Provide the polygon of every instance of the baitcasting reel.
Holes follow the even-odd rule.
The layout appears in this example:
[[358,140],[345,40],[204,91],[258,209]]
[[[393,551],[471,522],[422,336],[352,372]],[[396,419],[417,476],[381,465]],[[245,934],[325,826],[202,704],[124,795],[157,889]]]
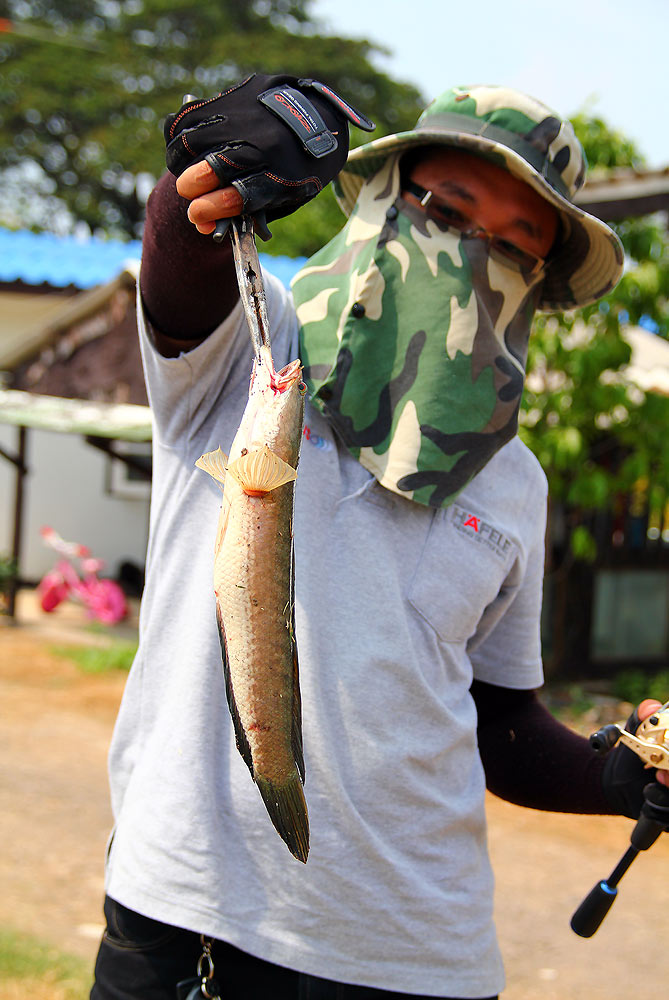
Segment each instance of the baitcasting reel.
[[591,735],[590,744],[595,751],[602,754],[606,753],[620,741],[639,756],[644,762],[646,766],[669,771],[669,744],[666,733],[669,729],[669,702],[639,724],[634,734],[618,724],[607,725]]

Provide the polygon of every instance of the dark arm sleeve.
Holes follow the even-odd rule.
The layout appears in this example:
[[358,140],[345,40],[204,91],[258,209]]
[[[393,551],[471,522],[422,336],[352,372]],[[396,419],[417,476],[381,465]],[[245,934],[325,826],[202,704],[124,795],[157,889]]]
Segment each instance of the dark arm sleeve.
[[206,338],[230,313],[239,298],[230,239],[218,245],[211,238],[198,233],[187,217],[188,202],[177,194],[175,178],[170,174],[165,174],[153,190],[148,201],[143,240],[140,287],[144,308],[159,341],[161,334],[183,350],[192,347]]
[[499,797],[517,804],[537,809],[571,813],[610,814],[615,811],[608,803],[602,789],[602,773],[605,762],[591,748],[587,739],[576,734],[557,721],[541,703],[534,691],[517,691],[474,680],[471,690],[478,712],[478,741],[488,789]]

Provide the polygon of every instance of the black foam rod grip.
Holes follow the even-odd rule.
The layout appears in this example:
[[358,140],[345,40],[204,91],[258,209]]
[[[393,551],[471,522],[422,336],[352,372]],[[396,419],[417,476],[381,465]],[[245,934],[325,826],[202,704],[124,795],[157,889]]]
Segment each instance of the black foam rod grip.
[[578,935],[585,938],[591,937],[598,929],[606,916],[616,897],[618,892],[617,888],[610,886],[606,881],[600,881],[585,898],[572,916],[570,924],[573,931]]

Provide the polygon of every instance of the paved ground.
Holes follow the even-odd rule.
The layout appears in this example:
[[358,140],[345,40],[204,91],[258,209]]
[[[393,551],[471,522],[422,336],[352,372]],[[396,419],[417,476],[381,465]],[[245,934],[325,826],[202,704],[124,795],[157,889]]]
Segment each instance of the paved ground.
[[[86,676],[48,650],[54,642],[93,641],[80,610],[69,605],[48,618],[38,615],[29,594],[21,596],[18,625],[0,627],[0,926],[25,931],[93,961],[101,926],[102,874],[105,845],[111,821],[106,784],[106,755],[113,721],[123,687],[124,675]],[[490,797],[489,806],[491,851],[497,874],[497,921],[510,984],[504,1000],[562,1000],[566,997],[609,1000],[636,987],[641,969],[654,996],[662,996],[668,963],[661,942],[669,940],[669,911],[665,903],[669,872],[669,838],[664,838],[637,860],[621,885],[620,896],[597,936],[587,941],[574,936],[568,925],[572,911],[596,880],[608,874],[627,846],[631,823],[625,819],[570,817],[520,809]],[[135,619],[118,630],[123,637],[134,635]]]

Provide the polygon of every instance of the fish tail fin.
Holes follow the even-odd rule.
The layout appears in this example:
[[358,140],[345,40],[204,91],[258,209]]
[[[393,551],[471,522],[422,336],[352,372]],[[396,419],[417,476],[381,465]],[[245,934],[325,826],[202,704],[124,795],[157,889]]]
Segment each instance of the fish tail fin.
[[272,451],[268,446],[264,445],[261,449],[251,452],[247,452],[236,459],[228,466],[227,471],[239,484],[244,492],[252,496],[261,496],[287,483],[295,480],[297,476],[297,471]]
[[280,784],[271,781],[259,775],[255,775],[255,780],[273,825],[295,858],[306,864],[309,850],[309,822],[306,802],[299,774],[296,769],[286,781]]

